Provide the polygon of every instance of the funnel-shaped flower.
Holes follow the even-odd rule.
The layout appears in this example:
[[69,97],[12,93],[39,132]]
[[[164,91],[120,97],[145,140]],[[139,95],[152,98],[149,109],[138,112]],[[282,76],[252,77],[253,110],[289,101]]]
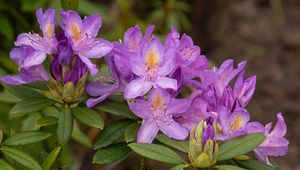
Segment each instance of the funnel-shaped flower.
[[282,156],[287,154],[288,150],[289,141],[284,137],[287,131],[287,127],[283,117],[281,113],[277,113],[277,122],[272,131],[271,132],[272,122],[268,123],[265,127],[259,123],[258,122],[250,123],[249,123],[247,127],[248,133],[255,133],[260,132],[265,133],[266,137],[265,141],[254,150],[254,152],[257,158],[261,161],[265,163],[270,164],[269,159],[268,161],[268,156]]
[[196,128],[192,128],[191,131],[190,135],[189,148],[188,156],[191,163],[193,167],[202,168],[206,168],[210,167],[216,163],[216,160],[218,152],[218,144],[216,143],[215,126],[214,120],[212,117],[208,117],[208,118],[202,121],[198,124]]
[[156,88],[151,91],[149,96],[148,101],[138,99],[133,103],[129,103],[129,105],[134,114],[143,119],[142,125],[138,133],[137,138],[137,142],[142,143],[151,143],[157,134],[160,129],[166,136],[175,139],[180,140],[184,140],[188,135],[188,131],[183,127],[178,124],[173,118],[174,115],[182,113],[186,111],[190,106],[188,99],[176,99],[171,97],[166,90],[160,88]]
[[65,34],[69,41],[75,54],[79,56],[82,62],[85,63],[89,70],[92,75],[96,74],[97,70],[96,65],[89,60],[92,58],[100,58],[110,52],[114,45],[108,41],[96,37],[100,28],[102,24],[101,17],[98,15],[94,15],[87,17],[82,20],[79,15],[79,14],[74,11],[71,10],[67,11],[62,11],[60,14],[62,18],[63,23],[60,25],[65,32]]
[[152,87],[157,88],[155,87],[160,87],[164,89],[172,89],[177,90],[177,81],[166,76],[169,74],[176,68],[175,61],[175,52],[174,48],[167,48],[161,44],[157,38],[153,37],[148,43],[144,45],[139,55],[130,57],[130,65],[132,71],[138,78],[130,82],[125,89],[124,94],[125,98],[135,98],[143,95],[147,93]]
[[[22,67],[19,68],[20,72],[18,75],[11,75],[0,77],[0,79],[3,83],[13,85],[20,85],[30,83],[37,81],[48,81],[49,78],[47,73],[42,64],[37,65],[26,68],[26,69]],[[10,57],[16,64],[21,65],[22,62],[23,64],[23,60],[29,57],[32,57],[32,52],[33,54],[35,50],[32,47],[23,45],[19,48],[13,48],[10,53]]]
[[47,54],[52,54],[56,52],[57,41],[55,37],[54,25],[55,11],[54,9],[49,9],[47,10],[43,13],[41,8],[39,8],[36,13],[36,16],[40,25],[40,27],[43,33],[43,37],[42,37],[35,33],[23,33],[18,36],[16,42],[15,40],[15,45],[18,46],[30,46],[33,50],[30,54],[26,55],[26,57],[21,60],[19,64],[20,68],[28,69],[33,66],[36,66],[42,64],[45,59]]

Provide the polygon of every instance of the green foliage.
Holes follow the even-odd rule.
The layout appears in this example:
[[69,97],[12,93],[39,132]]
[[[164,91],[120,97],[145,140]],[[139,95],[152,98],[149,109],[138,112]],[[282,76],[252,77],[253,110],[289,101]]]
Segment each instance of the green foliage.
[[95,107],[97,109],[110,113],[115,115],[124,117],[132,119],[136,119],[136,118],[130,110],[127,104],[110,100],[106,100]]
[[275,170],[278,168],[275,168],[269,165],[265,164],[264,164],[256,160],[252,159],[249,159],[245,160],[234,160],[235,163],[241,167],[242,167],[249,170]]
[[121,137],[122,137],[127,126],[133,121],[125,119],[124,119],[116,122],[111,123],[110,125],[106,126],[97,138],[96,141],[95,145],[95,149],[99,149],[107,146],[111,144],[117,140]]
[[9,146],[20,145],[24,145],[32,143],[35,143],[46,139],[50,137],[52,134],[49,133],[36,130],[31,130],[33,131],[27,131],[18,133],[11,136],[6,139],[3,143],[5,145]]
[[73,114],[78,120],[87,125],[91,127],[93,127],[97,128],[102,129],[104,125],[104,122],[102,118],[98,113],[93,110],[87,108],[83,108],[77,107],[78,108],[74,108],[71,110]]
[[140,125],[135,122],[132,123],[125,129],[124,136],[126,143],[129,143],[135,141],[136,139],[139,127],[139,126]]
[[157,135],[156,138],[158,141],[168,146],[170,146],[183,152],[187,153],[189,148],[189,142],[187,141],[178,141],[171,139],[164,135],[160,133],[160,134]]
[[51,151],[51,152],[48,156],[44,161],[42,165],[43,170],[51,170],[51,168],[55,162],[60,153],[61,149],[61,147],[59,146],[57,147]]
[[69,140],[72,134],[73,126],[73,119],[72,114],[69,108],[65,107],[66,108],[63,108],[58,120],[57,134],[58,142],[62,145],[66,144]]
[[246,169],[238,167],[239,166],[225,165],[219,165],[215,167],[219,170],[246,170]]
[[114,162],[123,158],[124,157],[131,151],[130,148],[123,143],[119,143],[117,144],[111,145],[107,147],[97,150],[95,154],[94,155],[93,159],[93,163],[100,164],[106,164]]
[[180,165],[176,165],[169,170],[182,170],[190,165],[186,164],[178,164]]
[[186,162],[177,154],[177,153],[170,149],[164,146],[156,144],[146,144],[136,143],[132,143],[128,145],[132,150],[140,155],[159,161],[172,164],[181,164]]
[[220,145],[219,152],[217,159],[219,161],[230,159],[240,155],[245,154],[253,150],[265,140],[265,136],[261,133],[253,133],[255,134],[250,134],[235,138],[232,139]]

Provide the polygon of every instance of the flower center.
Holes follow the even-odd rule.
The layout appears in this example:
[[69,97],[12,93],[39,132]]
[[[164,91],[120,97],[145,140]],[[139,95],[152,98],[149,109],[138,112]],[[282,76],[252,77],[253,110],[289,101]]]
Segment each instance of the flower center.
[[54,37],[53,36],[52,28],[50,24],[48,24],[46,28],[46,35],[50,38]]
[[146,64],[149,69],[153,69],[157,67],[158,63],[158,54],[153,50],[149,50],[151,51],[147,52],[146,57]]
[[72,35],[75,40],[78,40],[81,34],[81,29],[80,31],[79,25],[72,23],[71,24],[71,29],[70,27]]
[[230,126],[230,131],[231,133],[241,128],[243,120],[241,116],[239,115],[237,115],[234,119]]

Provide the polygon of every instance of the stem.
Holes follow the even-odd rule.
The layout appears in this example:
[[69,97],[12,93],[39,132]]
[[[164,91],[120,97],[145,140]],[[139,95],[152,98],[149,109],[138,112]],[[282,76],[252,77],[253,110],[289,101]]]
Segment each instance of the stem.
[[146,168],[145,161],[146,163],[145,157],[142,156],[140,159],[140,170],[146,170]]

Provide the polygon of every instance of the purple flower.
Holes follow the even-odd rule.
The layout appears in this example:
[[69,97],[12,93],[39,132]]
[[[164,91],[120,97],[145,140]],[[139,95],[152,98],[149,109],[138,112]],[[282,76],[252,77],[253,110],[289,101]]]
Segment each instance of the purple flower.
[[236,82],[235,82],[233,91],[233,95],[236,100],[238,100],[239,104],[243,107],[245,107],[248,103],[252,97],[254,93],[255,89],[256,80],[256,76],[249,77],[248,79],[244,80],[243,79],[244,75],[244,71],[242,71],[237,78]]
[[100,28],[102,24],[101,18],[99,15],[95,15],[87,17],[82,20],[78,14],[74,11],[68,10],[70,11],[62,11],[60,14],[64,23],[60,24],[62,28],[65,32],[65,34],[69,41],[75,54],[78,55],[82,62],[85,63],[89,70],[92,75],[96,75],[97,71],[96,65],[91,62],[90,59],[95,58],[99,58],[109,53],[113,47],[113,44],[108,41],[96,37]]
[[177,81],[166,76],[169,74],[176,68],[175,61],[175,50],[172,48],[167,48],[160,43],[156,37],[152,37],[150,41],[144,44],[140,52],[139,51],[139,55],[130,57],[130,65],[132,71],[138,78],[130,82],[125,89],[124,94],[125,98],[134,98],[146,94],[152,87],[157,88],[155,87],[160,87],[166,89],[172,89],[177,90]]
[[[42,64],[37,65],[33,66],[26,68],[20,67],[19,70],[21,72],[17,75],[11,75],[0,77],[0,79],[3,83],[13,85],[20,85],[30,83],[37,81],[48,81],[49,78],[47,73]],[[10,53],[10,57],[16,64],[21,65],[24,61],[26,59],[29,57],[32,57],[32,52],[33,54],[35,50],[32,47],[23,45],[19,48],[13,48]]]
[[247,62],[245,61],[242,62],[238,64],[238,68],[234,69],[233,68],[233,60],[229,59],[230,60],[226,60],[220,67],[221,68],[213,67],[212,70],[206,70],[201,73],[201,79],[203,83],[208,84],[212,84],[215,89],[218,96],[221,97],[223,93],[225,88],[233,78],[241,72],[244,68]]
[[275,126],[271,132],[272,122],[268,123],[265,127],[259,123],[258,122],[250,123],[249,123],[247,127],[248,133],[254,133],[261,132],[265,134],[266,135],[266,139],[265,140],[259,147],[254,150],[254,152],[257,158],[261,161],[265,163],[270,164],[269,159],[268,161],[268,156],[282,156],[287,154],[289,141],[284,137],[287,131],[287,127],[283,117],[281,113],[277,113],[277,122]]
[[33,49],[31,53],[26,55],[21,55],[25,57],[18,64],[21,68],[26,70],[33,66],[36,66],[42,64],[45,59],[47,54],[52,54],[56,52],[57,41],[55,37],[54,25],[55,11],[54,9],[49,9],[44,12],[46,13],[43,13],[41,8],[39,8],[36,13],[36,16],[40,25],[40,27],[43,33],[43,37],[42,37],[35,33],[23,33],[19,35],[16,42],[15,43],[16,46],[29,46]]
[[166,46],[173,47],[177,48],[176,49],[176,61],[178,66],[182,68],[183,75],[185,80],[191,79],[197,76],[199,76],[200,72],[207,68],[208,66],[208,61],[204,55],[200,55],[201,51],[199,47],[193,44],[191,37],[185,34],[180,38],[180,34],[176,31],[175,27],[172,27],[171,32],[167,35],[166,42]]
[[139,130],[137,138],[137,142],[142,143],[151,143],[157,134],[160,129],[165,135],[171,138],[179,140],[184,140],[188,135],[188,130],[178,124],[173,118],[174,115],[182,113],[186,111],[190,107],[189,100],[185,99],[176,99],[171,97],[166,90],[160,88],[156,88],[151,91],[149,96],[148,101],[138,99],[133,103],[129,103],[129,105],[134,114],[143,119],[142,125]]
[[246,109],[240,108],[235,110],[231,113],[227,108],[223,107],[221,107],[218,112],[218,119],[222,129],[222,133],[217,135],[217,140],[225,141],[232,138],[237,137],[242,135],[247,134],[247,123],[249,122],[250,118],[249,114]]

